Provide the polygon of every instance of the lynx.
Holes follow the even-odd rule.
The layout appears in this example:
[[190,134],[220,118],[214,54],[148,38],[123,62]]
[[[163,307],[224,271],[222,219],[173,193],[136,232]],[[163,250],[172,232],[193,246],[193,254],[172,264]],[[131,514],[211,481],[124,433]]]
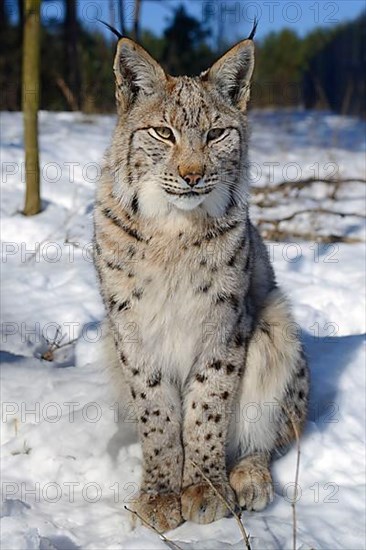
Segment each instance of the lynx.
[[95,234],[95,263],[106,310],[109,335],[113,348],[105,355],[117,388],[127,387],[138,417],[138,430],[143,452],[143,471],[140,490],[133,508],[144,520],[161,532],[172,529],[185,520],[207,524],[228,515],[229,511],[217,492],[232,506],[261,511],[273,498],[270,459],[290,444],[305,424],[309,381],[307,364],[299,338],[289,330],[292,320],[289,304],[277,285],[265,245],[249,217],[248,133],[246,111],[254,62],[254,46],[251,37],[238,43],[198,77],[171,77],[144,49],[128,38],[119,39],[114,64],[118,118],[111,146],[106,154],[94,212]]

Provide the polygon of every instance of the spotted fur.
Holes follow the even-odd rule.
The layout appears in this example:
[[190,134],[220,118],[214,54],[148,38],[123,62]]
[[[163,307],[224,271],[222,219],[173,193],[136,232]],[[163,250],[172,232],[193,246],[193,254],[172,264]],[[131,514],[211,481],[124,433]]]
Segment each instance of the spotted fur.
[[[143,474],[136,509],[150,523],[162,530],[174,527],[184,519],[207,523],[228,514],[227,510],[205,479],[209,478],[227,499],[255,510],[262,509],[273,496],[269,461],[274,452],[287,446],[294,439],[294,424],[300,432],[306,416],[308,388],[308,371],[299,339],[285,332],[292,318],[287,301],[277,286],[265,247],[248,214],[248,132],[245,112],[254,60],[252,40],[241,41],[198,78],[171,77],[139,46],[125,37],[119,41],[115,60],[116,92],[119,116],[111,146],[108,150],[95,206],[95,261],[107,314],[110,344],[115,358],[107,359],[118,388],[126,387],[135,409],[143,453]],[[255,421],[247,414],[254,403],[258,416]]]

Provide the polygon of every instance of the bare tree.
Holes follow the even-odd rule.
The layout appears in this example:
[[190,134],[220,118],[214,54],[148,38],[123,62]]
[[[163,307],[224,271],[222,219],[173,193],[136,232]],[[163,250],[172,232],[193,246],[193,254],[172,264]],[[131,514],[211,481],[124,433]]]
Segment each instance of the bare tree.
[[75,101],[75,105],[79,111],[81,104],[81,90],[80,71],[78,49],[78,26],[76,10],[76,0],[65,0],[65,6],[66,10],[65,14],[64,27],[65,55],[66,81],[67,85],[71,91]]
[[39,153],[38,146],[38,117],[40,85],[40,0],[25,0],[23,55],[22,105],[24,118],[25,165],[26,179],[26,192],[24,212],[25,215],[33,215],[39,213],[41,209],[40,188]]
[[5,7],[5,3],[1,0],[0,3],[0,29],[2,32],[5,27],[6,29],[7,21],[7,15]]
[[18,25],[19,31],[19,35],[21,42],[23,39],[24,17],[24,0],[17,0],[18,8],[18,13],[19,21]]

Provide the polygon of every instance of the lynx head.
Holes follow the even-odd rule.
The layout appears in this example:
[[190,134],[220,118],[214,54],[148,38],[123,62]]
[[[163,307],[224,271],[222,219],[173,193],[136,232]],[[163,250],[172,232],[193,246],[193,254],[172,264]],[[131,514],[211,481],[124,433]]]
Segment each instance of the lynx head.
[[221,217],[234,205],[243,205],[246,201],[247,186],[245,174],[247,158],[247,142],[245,114],[254,62],[254,48],[252,39],[248,39],[238,43],[198,77],[173,77],[166,74],[161,66],[140,46],[128,38],[121,38],[118,43],[114,66],[116,81],[116,94],[119,117],[110,153],[110,168],[114,173],[114,192],[126,207],[132,207],[135,213],[146,217],[187,216]]

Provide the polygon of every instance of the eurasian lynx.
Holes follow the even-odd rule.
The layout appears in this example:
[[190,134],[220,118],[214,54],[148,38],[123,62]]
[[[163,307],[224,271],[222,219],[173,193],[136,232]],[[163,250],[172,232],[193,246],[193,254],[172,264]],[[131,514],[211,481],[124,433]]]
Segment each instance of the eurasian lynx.
[[294,422],[300,432],[305,422],[308,391],[308,370],[300,342],[288,329],[292,319],[288,303],[276,283],[263,241],[250,221],[248,213],[248,134],[245,114],[254,62],[254,47],[251,39],[238,43],[199,77],[170,77],[142,47],[123,37],[118,43],[114,66],[118,109],[118,120],[111,146],[107,153],[95,209],[95,260],[111,336],[118,361],[113,363],[116,384],[127,384],[138,415],[138,425],[143,454],[143,476],[135,510],[147,521],[161,531],[176,527],[185,519],[206,524],[227,515],[227,509],[205,478],[209,478],[226,500],[251,510],[261,510],[273,499],[273,491],[269,463],[273,454],[294,439]]

